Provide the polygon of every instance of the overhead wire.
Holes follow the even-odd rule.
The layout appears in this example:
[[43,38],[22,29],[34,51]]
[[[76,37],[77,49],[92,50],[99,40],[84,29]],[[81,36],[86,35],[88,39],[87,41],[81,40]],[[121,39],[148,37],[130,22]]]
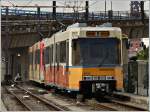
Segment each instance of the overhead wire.
[[16,5],[9,0],[6,1],[8,2],[13,6],[14,6]]
[[89,4],[89,7],[94,5],[100,0],[94,0],[96,1],[91,4]]
[[29,0],[31,1],[27,2],[26,6],[27,6],[33,2],[33,0]]

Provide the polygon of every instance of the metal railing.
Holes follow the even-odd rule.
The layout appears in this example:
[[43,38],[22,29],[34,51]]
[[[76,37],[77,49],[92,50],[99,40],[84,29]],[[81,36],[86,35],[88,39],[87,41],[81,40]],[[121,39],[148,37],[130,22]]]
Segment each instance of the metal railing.
[[[126,20],[137,19],[141,19],[141,13],[133,13],[135,14],[128,12],[130,11],[105,11],[107,12],[103,11],[98,11],[100,12],[89,12],[88,15],[88,20]],[[57,12],[55,16],[56,16],[57,19],[70,20],[85,20],[85,12],[81,12],[73,13],[73,12],[71,13]],[[8,15],[23,16],[32,16],[36,18],[37,18],[38,12],[36,11],[31,10],[13,9],[8,9]],[[40,11],[40,18],[45,19],[53,19],[53,14],[52,12]],[[6,15],[6,8],[2,8],[1,11],[2,16],[5,15]],[[148,16],[145,16],[145,18],[148,18]]]

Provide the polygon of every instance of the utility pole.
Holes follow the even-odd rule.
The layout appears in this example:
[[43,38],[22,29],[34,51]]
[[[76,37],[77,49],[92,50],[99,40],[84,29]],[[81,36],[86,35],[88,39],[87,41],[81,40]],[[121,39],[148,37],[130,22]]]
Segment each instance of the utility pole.
[[53,1],[53,8],[52,17],[55,21],[56,17],[56,1]]
[[86,1],[85,10],[86,8],[85,19],[87,22],[88,20],[89,8],[89,3],[90,2]]
[[40,7],[37,7],[37,19],[40,20]]
[[111,3],[111,10],[108,10],[108,16],[109,20],[111,20],[113,16],[112,5],[112,0]]
[[105,19],[106,17],[106,0],[105,1]]
[[40,22],[41,16],[40,7],[37,7],[37,19],[39,22],[39,24],[37,26],[37,33],[39,33],[41,41],[42,39],[44,36],[41,34],[40,29]]
[[144,9],[144,1],[140,1],[140,5],[141,13],[141,19],[144,24],[144,16],[145,18]]
[[112,9],[112,0],[111,2],[111,11]]

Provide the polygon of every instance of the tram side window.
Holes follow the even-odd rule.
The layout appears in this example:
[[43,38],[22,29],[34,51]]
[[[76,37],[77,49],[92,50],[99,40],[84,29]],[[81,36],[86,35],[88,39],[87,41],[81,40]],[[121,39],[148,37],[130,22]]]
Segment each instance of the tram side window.
[[33,51],[32,53],[33,59],[32,57],[33,61],[33,66],[35,63],[35,51]]
[[56,53],[55,51],[56,55],[56,62],[59,63],[60,51],[60,46],[58,42],[56,45]]
[[46,47],[46,49],[44,49],[44,60],[45,64],[48,64],[49,62],[49,47]]
[[35,52],[35,69],[37,69],[38,60],[37,57],[37,49]]
[[61,63],[66,62],[66,42],[64,41],[60,43],[60,49],[61,47],[60,54],[60,62],[63,62]]
[[36,50],[35,55],[35,64],[38,64],[38,50]]
[[38,51],[36,49],[35,54],[35,64],[38,64],[38,52],[37,54]]
[[38,60],[37,61],[39,65],[40,63],[40,50],[37,50],[37,58]]
[[49,61],[50,59],[50,64],[54,63],[53,62],[53,45],[50,46],[50,49],[49,54],[50,52],[49,56],[50,54]]
[[31,51],[29,54],[29,63],[31,67],[31,72],[33,69],[33,53]]
[[33,54],[33,64],[36,64],[36,51],[34,51]]
[[51,47],[50,45],[49,52],[49,62],[51,66]]
[[53,58],[54,53],[53,48],[54,50],[53,44],[51,47],[52,50],[51,51],[52,56],[51,57],[52,64],[54,59]]
[[33,53],[31,53],[33,52],[29,53],[29,64],[32,65],[33,63]]
[[80,65],[82,63],[80,57],[80,47],[78,41],[74,40],[73,43],[72,56],[72,61],[73,65]]

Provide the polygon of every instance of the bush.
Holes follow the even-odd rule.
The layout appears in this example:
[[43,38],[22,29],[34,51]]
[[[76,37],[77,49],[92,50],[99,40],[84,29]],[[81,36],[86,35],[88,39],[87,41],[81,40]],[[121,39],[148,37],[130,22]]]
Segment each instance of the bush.
[[150,47],[146,48],[138,53],[137,55],[137,59],[140,60],[148,60],[149,58],[149,48]]

